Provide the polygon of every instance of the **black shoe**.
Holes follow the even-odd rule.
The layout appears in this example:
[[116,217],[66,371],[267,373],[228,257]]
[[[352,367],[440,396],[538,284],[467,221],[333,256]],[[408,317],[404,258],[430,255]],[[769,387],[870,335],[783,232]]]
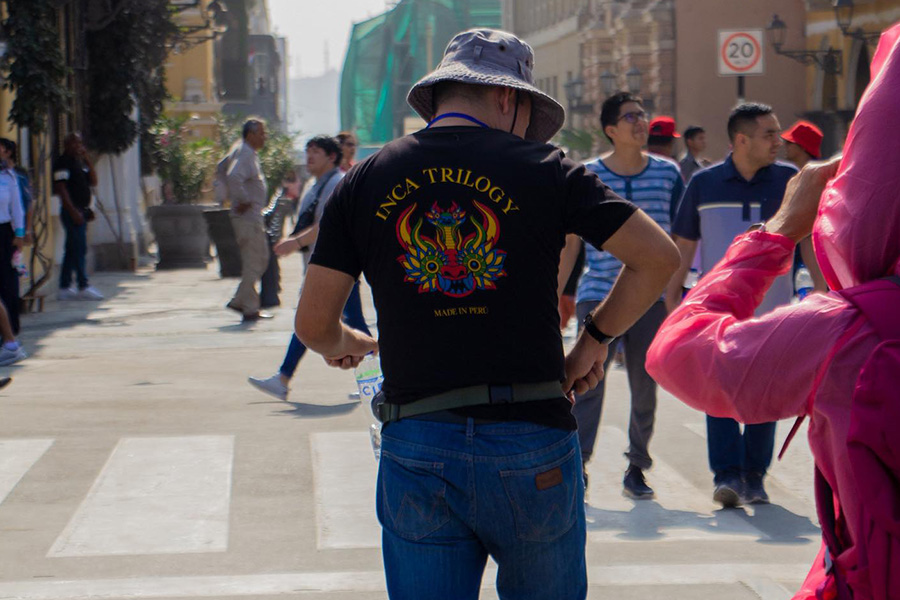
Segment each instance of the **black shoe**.
[[246,314],[243,315],[243,322],[253,322],[257,321],[261,319],[273,319],[274,315],[264,312],[257,311],[257,312]]
[[632,499],[639,500],[644,500],[653,499],[655,496],[654,490],[647,485],[642,470],[637,467],[632,465],[628,469],[625,474],[623,481],[623,495]]
[[750,504],[770,504],[770,499],[764,487],[763,481],[764,475],[756,473],[751,473],[744,476],[743,502]]
[[713,496],[714,501],[718,502],[725,508],[735,508],[741,505],[741,492],[743,487],[740,478],[735,476],[723,478],[716,486]]

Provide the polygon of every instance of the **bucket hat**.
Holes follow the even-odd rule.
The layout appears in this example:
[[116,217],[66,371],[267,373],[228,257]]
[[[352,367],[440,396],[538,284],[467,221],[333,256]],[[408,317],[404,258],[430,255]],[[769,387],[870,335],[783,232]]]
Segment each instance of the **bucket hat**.
[[821,145],[823,138],[823,133],[818,127],[807,121],[801,120],[796,123],[787,131],[781,135],[783,140],[797,144],[813,158],[818,160],[821,156]]
[[411,107],[426,121],[430,121],[436,114],[433,99],[433,85],[443,81],[453,81],[470,84],[507,87],[528,92],[532,101],[531,120],[524,139],[542,142],[546,142],[558,132],[565,120],[565,110],[557,101],[533,85],[534,53],[529,45],[508,32],[481,28],[460,32],[449,43],[440,64],[435,70],[418,81],[409,91],[407,100]]

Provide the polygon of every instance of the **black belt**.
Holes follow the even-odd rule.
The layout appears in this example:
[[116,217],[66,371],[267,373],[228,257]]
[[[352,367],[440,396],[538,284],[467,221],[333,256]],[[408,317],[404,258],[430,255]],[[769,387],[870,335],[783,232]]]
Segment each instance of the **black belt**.
[[559,381],[519,384],[479,385],[456,389],[417,400],[403,405],[384,402],[373,406],[376,417],[385,424],[390,422],[423,414],[465,407],[483,405],[500,405],[565,397]]

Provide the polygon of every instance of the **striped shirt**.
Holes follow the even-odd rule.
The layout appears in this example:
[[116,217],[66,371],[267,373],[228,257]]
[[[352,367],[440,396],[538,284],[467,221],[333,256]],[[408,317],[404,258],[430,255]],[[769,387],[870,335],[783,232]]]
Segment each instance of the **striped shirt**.
[[[620,196],[631,201],[644,211],[668,233],[673,214],[680,200],[684,187],[678,164],[670,160],[650,155],[646,168],[638,174],[630,176],[622,176],[612,172],[600,158],[586,163],[586,168],[597,174],[604,183]],[[608,295],[622,267],[622,263],[610,254],[586,244],[586,267],[579,284],[576,296],[576,302],[601,301]]]

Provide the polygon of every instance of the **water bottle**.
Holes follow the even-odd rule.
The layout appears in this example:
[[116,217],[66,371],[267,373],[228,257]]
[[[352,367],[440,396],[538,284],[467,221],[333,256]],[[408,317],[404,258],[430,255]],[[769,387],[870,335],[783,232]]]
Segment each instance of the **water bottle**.
[[28,273],[28,270],[21,250],[17,249],[14,252],[12,259],[12,267],[17,273],[19,277],[26,277]]
[[[358,386],[361,400],[366,406],[370,406],[375,394],[380,391],[383,379],[380,362],[373,353],[368,353],[355,369],[355,376]],[[381,424],[373,415],[369,430],[371,443],[376,460],[380,459],[381,445]]]
[[797,270],[794,282],[796,293],[798,300],[803,300],[813,288],[813,281],[811,275],[806,267],[802,267]]

